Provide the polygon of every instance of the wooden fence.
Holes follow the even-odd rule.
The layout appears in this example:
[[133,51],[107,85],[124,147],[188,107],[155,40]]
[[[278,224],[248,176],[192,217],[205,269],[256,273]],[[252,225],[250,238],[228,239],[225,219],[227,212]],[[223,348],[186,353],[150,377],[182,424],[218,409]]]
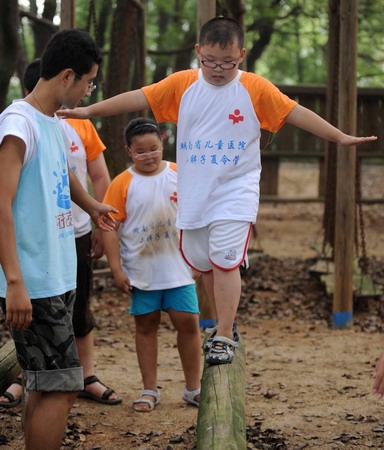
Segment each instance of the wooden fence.
[[[324,185],[325,179],[324,175],[325,141],[311,134],[286,123],[273,137],[272,143],[261,153],[263,172],[261,179],[261,194],[263,199],[272,199],[277,196],[278,190],[279,166],[280,162],[285,160],[294,161],[318,161],[320,168],[319,200],[321,199],[320,195],[324,192]],[[366,159],[372,159],[384,161],[384,129],[383,125],[384,115],[384,88],[358,88],[357,122],[357,135],[362,136],[377,135],[378,141],[365,144],[358,149],[358,157]],[[279,89],[291,98],[297,100],[300,104],[312,110],[321,116],[325,118],[326,100],[326,87],[322,85],[278,85]],[[271,137],[270,133],[262,132],[261,148],[263,149]]]

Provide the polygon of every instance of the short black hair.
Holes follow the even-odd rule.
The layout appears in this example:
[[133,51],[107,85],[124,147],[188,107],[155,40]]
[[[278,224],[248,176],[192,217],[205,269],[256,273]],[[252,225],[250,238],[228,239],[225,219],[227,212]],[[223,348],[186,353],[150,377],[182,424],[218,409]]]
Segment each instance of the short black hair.
[[202,46],[206,44],[219,44],[221,48],[225,48],[232,44],[237,40],[240,49],[242,49],[244,45],[244,32],[240,25],[234,19],[223,17],[216,17],[206,22],[201,28],[199,35],[199,45]]
[[131,147],[132,139],[137,136],[149,133],[155,133],[161,141],[162,139],[160,130],[158,124],[153,120],[149,118],[139,117],[140,118],[133,119],[129,122],[124,131],[124,135],[127,147]]
[[42,59],[38,58],[34,60],[27,66],[23,75],[23,83],[24,87],[29,93],[32,92],[36,85],[40,77],[41,67],[41,60]]
[[49,41],[45,49],[41,59],[41,77],[48,80],[56,76],[63,70],[69,68],[73,70],[78,77],[90,72],[94,64],[100,65],[102,61],[102,55],[95,41],[84,31],[76,29],[69,29],[60,31],[54,34]]

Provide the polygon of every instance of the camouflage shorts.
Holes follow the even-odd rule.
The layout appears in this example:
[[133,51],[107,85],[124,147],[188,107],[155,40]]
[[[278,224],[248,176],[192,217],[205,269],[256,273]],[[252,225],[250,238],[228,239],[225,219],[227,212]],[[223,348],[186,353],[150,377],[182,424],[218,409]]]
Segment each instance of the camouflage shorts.
[[[51,392],[55,391],[72,392],[81,391],[83,387],[83,375],[77,351],[72,322],[72,314],[75,297],[75,290],[62,295],[46,298],[32,300],[32,322],[27,330],[11,330],[19,363],[24,372],[26,379],[26,389],[33,391]],[[0,298],[2,307],[5,314],[5,300]]]

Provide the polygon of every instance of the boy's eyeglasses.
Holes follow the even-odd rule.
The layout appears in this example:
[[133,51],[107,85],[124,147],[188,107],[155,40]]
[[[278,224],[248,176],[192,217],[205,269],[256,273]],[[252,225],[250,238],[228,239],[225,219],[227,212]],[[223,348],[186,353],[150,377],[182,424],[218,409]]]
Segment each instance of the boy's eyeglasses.
[[236,67],[240,59],[240,58],[235,62],[228,62],[220,64],[214,62],[214,61],[206,59],[201,59],[201,63],[206,67],[213,69],[215,69],[218,67],[223,70],[230,70]]
[[133,157],[138,160],[143,160],[160,156],[161,153],[162,155],[163,150],[156,150],[146,153],[142,153],[138,154],[133,152],[131,152],[132,157]]

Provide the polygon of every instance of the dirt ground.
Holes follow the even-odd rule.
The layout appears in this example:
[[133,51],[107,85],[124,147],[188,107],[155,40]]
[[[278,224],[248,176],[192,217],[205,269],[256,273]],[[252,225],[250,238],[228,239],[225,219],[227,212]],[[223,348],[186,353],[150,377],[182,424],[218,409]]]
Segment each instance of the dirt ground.
[[[378,324],[379,299],[363,311],[364,320],[357,322],[352,330],[334,330],[329,326],[330,303],[319,282],[310,278],[300,261],[315,259],[322,242],[322,206],[317,204],[262,204],[260,210],[257,227],[258,238],[252,246],[263,251],[247,279],[238,319],[238,327],[246,349],[246,417],[249,449],[297,449],[312,448],[329,449],[384,448],[384,403],[371,394],[375,359],[384,348],[382,330]],[[72,411],[65,441],[65,447],[84,449],[193,449],[196,443],[195,434],[197,409],[182,402],[183,376],[177,352],[175,334],[165,314],[159,332],[159,357],[158,384],[161,391],[161,404],[149,414],[133,412],[131,405],[142,387],[134,346],[134,322],[127,312],[128,300],[113,290],[106,289],[95,296],[93,304],[99,326],[95,332],[97,375],[123,397],[123,404],[116,406],[106,406],[78,399]],[[379,280],[384,271],[384,237],[382,230],[384,205],[364,206],[368,255],[376,260]],[[318,174],[315,166],[285,166],[281,169],[280,186],[284,195],[315,195]],[[12,449],[22,449],[21,406],[11,411],[0,409],[0,445]],[[371,168],[363,172],[363,192],[370,197],[382,196],[383,169]],[[262,272],[263,265],[280,269],[267,275]],[[284,286],[278,281],[288,274]]]

